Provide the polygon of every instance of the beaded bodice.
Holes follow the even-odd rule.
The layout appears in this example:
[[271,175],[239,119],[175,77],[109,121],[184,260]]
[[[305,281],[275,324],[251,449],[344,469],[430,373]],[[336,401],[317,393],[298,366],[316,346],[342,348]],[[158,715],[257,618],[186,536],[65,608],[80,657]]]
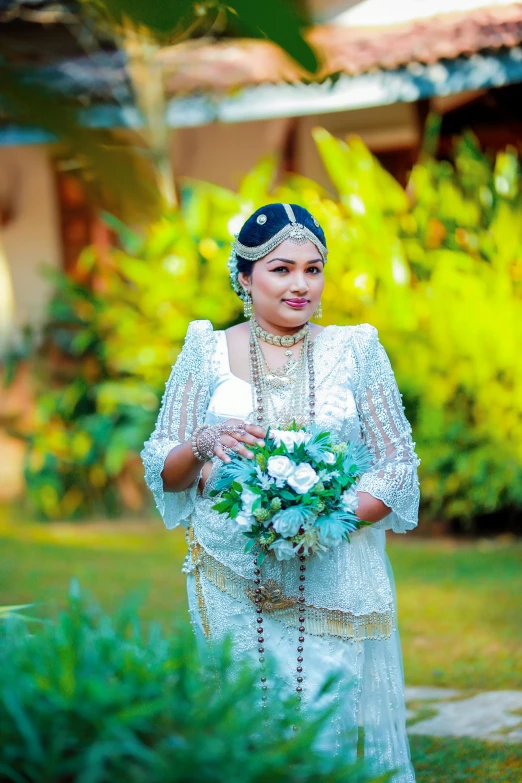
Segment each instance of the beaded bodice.
[[[417,473],[418,460],[399,392],[388,357],[373,326],[363,324],[356,326],[328,326],[315,337],[313,352],[316,388],[316,422],[343,440],[365,441],[373,456],[373,465],[362,477],[357,488],[382,500],[392,511],[379,522],[353,534],[351,543],[344,542],[323,558],[312,558],[307,568],[307,595],[314,605],[349,612],[354,616],[386,613],[392,605],[392,593],[383,558],[384,528],[404,532],[417,524],[419,489]],[[167,527],[190,523],[197,541],[207,554],[242,579],[253,579],[252,556],[244,553],[244,538],[235,526],[211,508],[216,500],[209,496],[222,462],[214,456],[212,470],[202,494],[198,492],[198,479],[185,491],[174,493],[164,493],[160,475],[166,455],[174,445],[187,439],[195,427],[204,422],[211,424],[231,418],[253,420],[251,384],[231,373],[225,331],[213,329],[209,320],[191,322],[184,346],[167,383],[156,427],[142,453],[148,483]],[[266,562],[266,574],[295,594],[298,576],[292,563]],[[287,388],[281,395],[292,393]]]

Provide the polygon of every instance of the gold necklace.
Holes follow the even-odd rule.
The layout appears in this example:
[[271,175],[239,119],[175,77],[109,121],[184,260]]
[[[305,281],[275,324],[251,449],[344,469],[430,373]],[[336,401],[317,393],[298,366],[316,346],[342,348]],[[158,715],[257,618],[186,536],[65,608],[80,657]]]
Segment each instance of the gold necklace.
[[249,347],[250,372],[252,384],[252,400],[255,422],[261,426],[288,426],[294,420],[301,426],[307,426],[310,422],[315,420],[315,379],[313,363],[313,343],[310,339],[310,329],[309,324],[305,335],[302,356],[296,375],[295,386],[279,408],[275,405],[274,394],[278,397],[277,390],[270,388],[263,370],[263,357],[251,318]]
[[[274,368],[269,364],[266,356],[259,346],[260,352],[267,370],[264,376],[268,386],[275,389],[284,388],[295,382],[297,372],[302,362],[304,353],[304,341],[297,359],[292,358],[288,359],[282,367]],[[291,355],[291,350],[284,352]]]
[[[256,336],[269,344],[280,345],[288,348],[301,340],[306,334],[308,326],[308,322],[297,332],[292,335],[276,335],[268,332],[259,325],[254,316],[252,316],[251,322]],[[286,355],[291,355],[291,352],[286,352]]]

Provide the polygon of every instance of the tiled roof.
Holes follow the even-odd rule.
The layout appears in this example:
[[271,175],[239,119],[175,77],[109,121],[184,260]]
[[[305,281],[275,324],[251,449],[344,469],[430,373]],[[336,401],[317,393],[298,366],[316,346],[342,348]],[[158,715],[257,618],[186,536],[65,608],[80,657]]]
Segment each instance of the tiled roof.
[[[382,70],[390,70],[416,63],[430,64],[438,61],[472,56],[483,51],[492,51],[516,47],[522,43],[522,2],[509,5],[488,7],[470,11],[439,15],[426,19],[403,22],[392,26],[348,27],[325,25],[312,27],[307,37],[319,56],[322,66],[316,78],[320,80],[337,73],[353,75]],[[167,89],[170,94],[188,94],[196,92],[226,92],[263,83],[296,82],[306,76],[288,56],[271,43],[257,40],[230,40],[210,43],[198,40],[162,50],[160,57],[167,68]]]

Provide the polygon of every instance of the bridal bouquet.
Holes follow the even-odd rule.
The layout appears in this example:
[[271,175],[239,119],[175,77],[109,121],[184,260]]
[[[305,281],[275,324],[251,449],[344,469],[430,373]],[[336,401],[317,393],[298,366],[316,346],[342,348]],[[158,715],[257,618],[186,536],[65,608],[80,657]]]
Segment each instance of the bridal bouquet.
[[264,446],[250,444],[246,447],[254,453],[254,459],[235,454],[229,463],[224,463],[214,489],[208,494],[222,498],[211,508],[231,518],[248,539],[244,551],[253,551],[260,564],[268,552],[272,552],[278,560],[288,560],[299,554],[321,554],[347,540],[351,532],[371,523],[359,520],[355,513],[358,501],[356,486],[361,474],[369,468],[371,459],[369,451],[365,445],[335,441],[330,432],[323,431],[314,423],[307,429],[297,426],[295,422],[288,429],[268,428]]

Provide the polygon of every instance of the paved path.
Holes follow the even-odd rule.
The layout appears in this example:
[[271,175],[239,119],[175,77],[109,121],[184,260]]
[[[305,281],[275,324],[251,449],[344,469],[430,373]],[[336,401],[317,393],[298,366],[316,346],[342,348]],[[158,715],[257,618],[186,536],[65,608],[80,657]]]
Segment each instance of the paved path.
[[476,693],[436,687],[407,687],[405,693],[408,710],[406,715],[409,720],[408,733],[437,736],[472,737],[490,741],[513,742],[522,742],[522,691],[499,691]]

